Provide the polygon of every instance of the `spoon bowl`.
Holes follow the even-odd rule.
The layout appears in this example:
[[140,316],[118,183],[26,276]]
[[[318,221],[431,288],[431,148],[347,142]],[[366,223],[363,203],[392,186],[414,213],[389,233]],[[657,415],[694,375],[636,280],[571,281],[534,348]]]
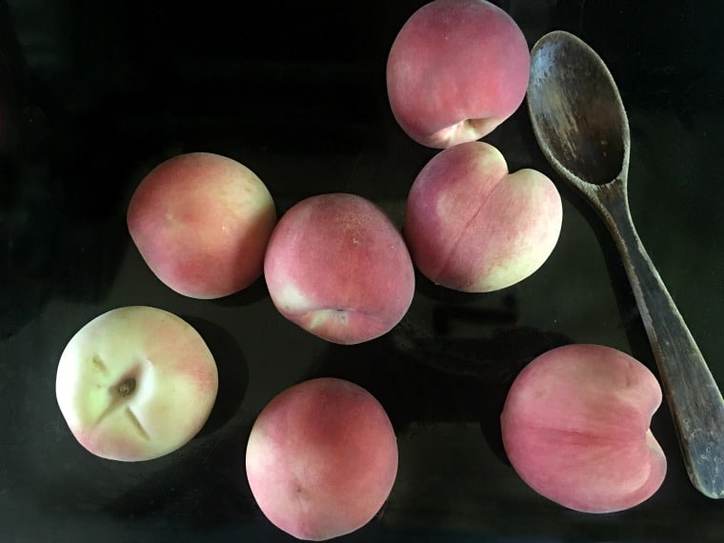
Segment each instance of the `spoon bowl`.
[[564,169],[577,180],[598,185],[611,182],[627,170],[630,144],[629,127],[622,101],[612,76],[597,54],[578,38],[564,32],[553,32],[537,43],[534,52],[528,94],[529,108],[537,138],[548,142],[547,160],[556,163],[557,169]]
[[630,150],[630,133],[626,113],[614,79],[602,60],[585,42],[567,32],[557,31],[543,36],[532,49],[530,80],[527,101],[534,133],[542,152],[558,173],[585,196],[602,217],[618,248],[638,306],[655,358],[690,480],[699,491],[710,498],[724,498],[724,399],[696,343],[641,242],[632,220],[626,191]]

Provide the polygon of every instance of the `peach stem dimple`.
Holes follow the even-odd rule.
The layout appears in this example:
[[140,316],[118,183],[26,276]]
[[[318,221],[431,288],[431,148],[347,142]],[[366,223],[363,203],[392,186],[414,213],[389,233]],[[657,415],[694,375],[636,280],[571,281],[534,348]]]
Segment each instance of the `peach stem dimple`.
[[137,386],[137,382],[135,377],[125,377],[121,382],[115,385],[111,386],[108,390],[111,396],[111,400],[109,404],[100,415],[96,421],[95,425],[99,424],[107,417],[126,403],[126,402],[134,392]]
[[116,387],[118,394],[122,397],[127,397],[131,395],[135,391],[136,385],[136,380],[133,378],[128,378],[122,382]]

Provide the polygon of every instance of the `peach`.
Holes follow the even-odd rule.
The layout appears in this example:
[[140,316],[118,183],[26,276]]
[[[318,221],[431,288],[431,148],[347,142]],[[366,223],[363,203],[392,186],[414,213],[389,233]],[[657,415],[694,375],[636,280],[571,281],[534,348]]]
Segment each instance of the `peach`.
[[59,407],[71,431],[82,446],[95,455],[109,459],[125,461],[149,460],[170,453],[188,442],[202,427],[209,415],[217,394],[217,368],[212,355],[200,335],[187,323],[173,314],[152,307],[134,306],[115,309],[98,316],[80,329],[66,345],[59,362],[56,380],[56,394]]
[[386,333],[400,321],[410,306],[414,291],[414,270],[404,241],[392,223],[375,205],[361,197],[349,194],[336,193],[311,197],[296,204],[280,220],[271,237],[264,263],[265,277],[273,303],[285,317],[311,333],[332,342],[344,344],[355,344],[375,338]]
[[422,145],[438,148],[445,148],[461,143],[476,140],[489,133],[512,114],[521,104],[527,89],[530,65],[530,56],[525,38],[513,19],[499,8],[483,0],[436,0],[418,9],[403,26],[392,45],[387,64],[387,88],[392,111],[399,124],[410,137]]
[[496,148],[481,142],[468,142],[443,151],[434,157],[422,170],[412,185],[407,203],[404,233],[415,264],[424,275],[434,282],[449,288],[469,292],[489,292],[513,285],[534,273],[547,259],[557,243],[562,223],[561,199],[553,183],[544,175],[534,170],[524,169],[509,175],[505,160]]
[[267,242],[276,221],[275,207],[272,198],[264,184],[252,171],[232,159],[209,153],[191,153],[178,156],[164,162],[155,168],[143,179],[131,199],[127,214],[128,230],[146,263],[159,279],[176,292],[194,298],[206,299],[222,297],[244,289],[260,276]]
[[655,377],[645,366],[626,354],[607,347],[579,344],[556,348],[538,357],[519,374],[508,394],[501,418],[503,443],[511,464],[522,479],[538,493],[568,508],[584,512],[601,513],[618,511],[633,507],[652,496],[661,485],[666,473],[666,457],[649,428],[651,417],[661,403],[661,390]]
[[320,541],[350,533],[368,523],[378,512],[391,492],[397,473],[398,455],[396,439],[392,426],[383,408],[368,391],[350,382],[329,377],[303,382],[280,393],[260,413],[251,431],[246,452],[246,472],[254,498],[266,517],[277,527],[299,539]]

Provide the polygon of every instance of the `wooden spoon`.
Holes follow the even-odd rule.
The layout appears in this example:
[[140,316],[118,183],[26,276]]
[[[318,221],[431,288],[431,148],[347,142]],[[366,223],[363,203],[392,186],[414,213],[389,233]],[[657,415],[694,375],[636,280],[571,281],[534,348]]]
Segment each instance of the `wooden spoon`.
[[627,193],[627,179],[630,151],[630,132],[626,113],[615,82],[601,58],[580,39],[566,32],[556,31],[543,36],[532,49],[531,75],[527,98],[529,111],[536,138],[543,153],[558,173],[585,196],[602,217],[617,245],[648,335],[677,432],[689,478],[699,491],[711,498],[724,498],[724,402],[720,391],[696,343],[639,239],[630,214]]

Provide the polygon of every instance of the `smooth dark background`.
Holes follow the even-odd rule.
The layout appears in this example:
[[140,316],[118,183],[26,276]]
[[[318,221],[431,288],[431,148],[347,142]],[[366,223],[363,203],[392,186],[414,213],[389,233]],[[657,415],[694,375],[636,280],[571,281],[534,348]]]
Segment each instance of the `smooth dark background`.
[[[284,320],[273,308],[262,279],[245,292],[215,302],[180,297],[160,283],[142,262],[125,229],[125,207],[136,184],[157,162],[181,152],[206,150],[234,157],[255,171],[269,187],[280,213],[305,196],[332,191],[356,192],[378,203],[400,225],[408,189],[418,171],[437,152],[415,144],[396,125],[386,100],[385,57],[400,26],[424,1],[175,3],[123,1],[18,0],[0,3],[0,284],[0,539],[4,542],[291,541],[266,521],[254,503],[242,470],[245,442],[256,413],[279,391],[313,375],[343,376],[368,388],[385,406],[397,431],[400,453],[399,476],[388,503],[372,523],[344,541],[536,541],[724,541],[724,504],[701,497],[687,482],[666,406],[654,416],[653,427],[669,458],[669,473],[659,493],[628,512],[598,516],[570,512],[533,493],[513,472],[502,451],[497,418],[511,380],[526,362],[553,346],[576,341],[621,348],[655,370],[640,318],[612,243],[594,214],[556,178],[537,148],[524,107],[486,139],[504,152],[511,169],[537,167],[556,180],[564,200],[564,226],[556,251],[536,274],[514,287],[486,295],[464,295],[433,286],[420,276],[412,309],[395,331],[375,341],[348,348],[325,343]],[[548,30],[565,29],[578,34],[601,54],[618,82],[630,119],[632,134],[630,193],[632,213],[642,238],[720,384],[724,381],[724,244],[724,42],[720,1],[502,0],[497,3],[516,18],[531,45]],[[114,307],[135,304],[151,305],[178,313],[198,328],[217,358],[221,380],[218,402],[204,431],[187,446],[164,458],[136,465],[94,458],[75,442],[56,407],[54,387],[56,364],[66,342],[86,321]]]

